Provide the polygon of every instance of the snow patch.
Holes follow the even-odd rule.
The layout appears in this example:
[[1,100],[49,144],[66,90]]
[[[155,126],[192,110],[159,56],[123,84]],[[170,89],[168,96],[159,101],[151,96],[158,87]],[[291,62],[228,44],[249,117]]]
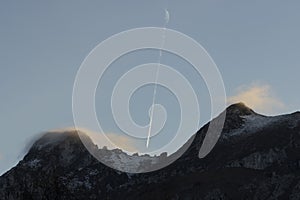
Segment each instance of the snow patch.
[[235,129],[229,132],[223,134],[223,138],[226,139],[230,138],[229,137],[242,135],[251,134],[257,132],[261,130],[265,127],[270,126],[271,124],[280,122],[280,121],[285,118],[283,116],[269,117],[261,115],[255,114],[253,114],[249,115],[242,116],[240,117],[244,120],[244,124],[240,127],[242,128]]
[[37,159],[33,159],[35,160],[32,160],[26,163],[25,165],[31,168],[36,168],[41,166],[40,163],[41,160]]
[[145,168],[145,167],[149,167],[149,165],[157,164],[159,161],[158,157],[143,156],[139,156],[127,155],[126,153],[117,151],[116,153],[116,150],[111,150],[109,154],[101,158],[104,160],[104,161],[116,169],[119,169],[123,171],[139,171]]

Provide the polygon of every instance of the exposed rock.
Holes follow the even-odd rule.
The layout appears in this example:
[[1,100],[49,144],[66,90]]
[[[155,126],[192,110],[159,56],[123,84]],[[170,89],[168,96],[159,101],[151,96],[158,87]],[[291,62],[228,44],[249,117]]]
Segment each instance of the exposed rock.
[[[187,151],[177,160],[167,167],[157,171],[141,174],[130,174],[117,171],[104,165],[95,159],[86,149],[82,143],[76,131],[68,131],[60,133],[48,133],[35,142],[23,160],[15,167],[0,177],[0,199],[6,200],[37,199],[151,199],[294,199],[300,199],[300,116],[299,112],[288,115],[269,117],[259,115],[243,104],[236,104],[228,107],[225,125],[221,137],[214,149],[203,160],[197,157],[208,127],[208,124],[198,131]],[[98,149],[91,141],[89,145],[94,145],[97,152],[115,164],[121,164],[117,158],[128,159],[137,159],[136,167],[146,167],[149,162],[162,162],[167,159],[171,159],[173,155],[167,156],[166,154],[156,157],[134,155],[130,156],[119,150]]]

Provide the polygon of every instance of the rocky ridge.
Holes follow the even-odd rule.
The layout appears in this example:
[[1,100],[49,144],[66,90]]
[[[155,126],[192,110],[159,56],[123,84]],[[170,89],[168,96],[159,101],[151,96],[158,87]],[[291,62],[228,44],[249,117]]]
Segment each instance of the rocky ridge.
[[[130,174],[118,171],[108,167],[95,159],[84,147],[76,131],[68,131],[60,133],[59,137],[53,133],[47,133],[35,142],[22,161],[15,167],[0,177],[0,199],[6,200],[31,199],[300,199],[300,111],[287,115],[269,117],[258,114],[241,103],[227,107],[226,118],[222,134],[216,146],[205,158],[199,159],[198,154],[209,124],[207,124],[196,133],[191,145],[185,153],[173,163],[165,168],[150,173]],[[158,157],[143,157],[136,155],[130,157],[119,150],[113,150],[101,149],[102,154],[113,161],[118,157],[122,156],[127,159],[139,158],[137,167],[145,167],[150,162],[160,162],[166,159],[171,159],[174,155]]]

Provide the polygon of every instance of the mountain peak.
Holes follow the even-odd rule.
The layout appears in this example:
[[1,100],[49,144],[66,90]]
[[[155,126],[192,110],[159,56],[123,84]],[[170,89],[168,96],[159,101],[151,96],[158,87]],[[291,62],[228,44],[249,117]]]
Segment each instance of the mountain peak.
[[231,115],[233,114],[241,116],[243,116],[255,114],[255,113],[251,108],[247,107],[244,103],[240,102],[239,103],[233,104],[229,106],[226,110],[227,115]]
[[55,130],[47,132],[41,135],[41,137],[33,144],[33,148],[37,148],[39,149],[46,146],[51,145],[51,146],[60,144],[67,140],[71,140],[70,139],[78,141],[80,140],[79,135],[79,131],[74,129],[64,129],[62,130]]
[[[36,142],[31,150],[18,165],[0,177],[0,196],[2,200],[19,199],[125,199],[160,199],[164,198],[175,199],[243,199],[247,197],[251,199],[260,199],[270,195],[276,199],[284,198],[289,199],[299,199],[300,195],[299,188],[300,182],[299,169],[300,171],[299,156],[300,136],[300,117],[299,112],[288,115],[269,117],[257,114],[241,102],[228,107],[225,126],[220,140],[213,149],[205,158],[199,159],[199,151],[204,137],[207,132],[207,128],[201,128],[192,144],[183,155],[168,167],[149,173],[132,174],[119,172],[129,167],[137,170],[148,169],[151,164],[158,167],[160,163],[168,161],[167,155],[153,158],[138,155],[128,156],[118,150],[109,150],[105,149],[99,150],[95,147],[98,156],[105,160],[106,166],[93,157],[81,143],[82,136],[89,137],[84,131],[72,130],[65,130],[51,131],[41,136]],[[119,166],[122,170],[114,170],[109,166]],[[124,165],[129,162],[133,165]]]

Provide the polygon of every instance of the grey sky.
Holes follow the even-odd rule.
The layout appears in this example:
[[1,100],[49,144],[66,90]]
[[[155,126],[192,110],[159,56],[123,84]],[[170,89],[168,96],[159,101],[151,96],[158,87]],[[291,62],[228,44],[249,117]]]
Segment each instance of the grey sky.
[[[166,2],[160,1],[53,1],[46,2],[33,1],[0,1],[0,91],[1,95],[0,114],[1,129],[0,152],[0,173],[5,171],[18,161],[22,151],[32,136],[42,131],[72,126],[72,89],[75,76],[80,64],[89,52],[100,42],[112,35],[128,29],[149,26],[163,26]],[[247,1],[235,0],[228,1],[212,0],[202,1],[196,0],[187,2],[176,0],[170,1],[168,7],[170,14],[169,28],[183,32],[202,44],[215,61],[222,74],[228,96],[236,95],[237,89],[242,86],[248,88],[253,86],[260,87],[268,85],[273,97],[285,105],[279,109],[269,110],[264,114],[271,114],[291,112],[299,109],[300,105],[299,83],[300,25],[299,1],[282,1],[276,0],[256,1]],[[137,61],[129,56],[124,63],[136,62],[140,64],[146,61],[157,61],[157,55],[149,50],[149,55],[145,52],[136,53],[135,57],[141,55]],[[172,62],[171,55],[165,55],[163,62],[180,66],[181,61]],[[202,96],[201,91],[207,92],[202,84],[197,95]],[[143,115],[140,119],[142,124],[148,119]],[[107,122],[107,130],[115,131]],[[203,96],[203,104],[207,103],[207,97]],[[137,98],[143,96],[142,92],[136,94]],[[101,112],[101,102],[99,104],[99,112]],[[121,59],[114,64],[122,63]],[[208,120],[204,116],[203,123]]]

